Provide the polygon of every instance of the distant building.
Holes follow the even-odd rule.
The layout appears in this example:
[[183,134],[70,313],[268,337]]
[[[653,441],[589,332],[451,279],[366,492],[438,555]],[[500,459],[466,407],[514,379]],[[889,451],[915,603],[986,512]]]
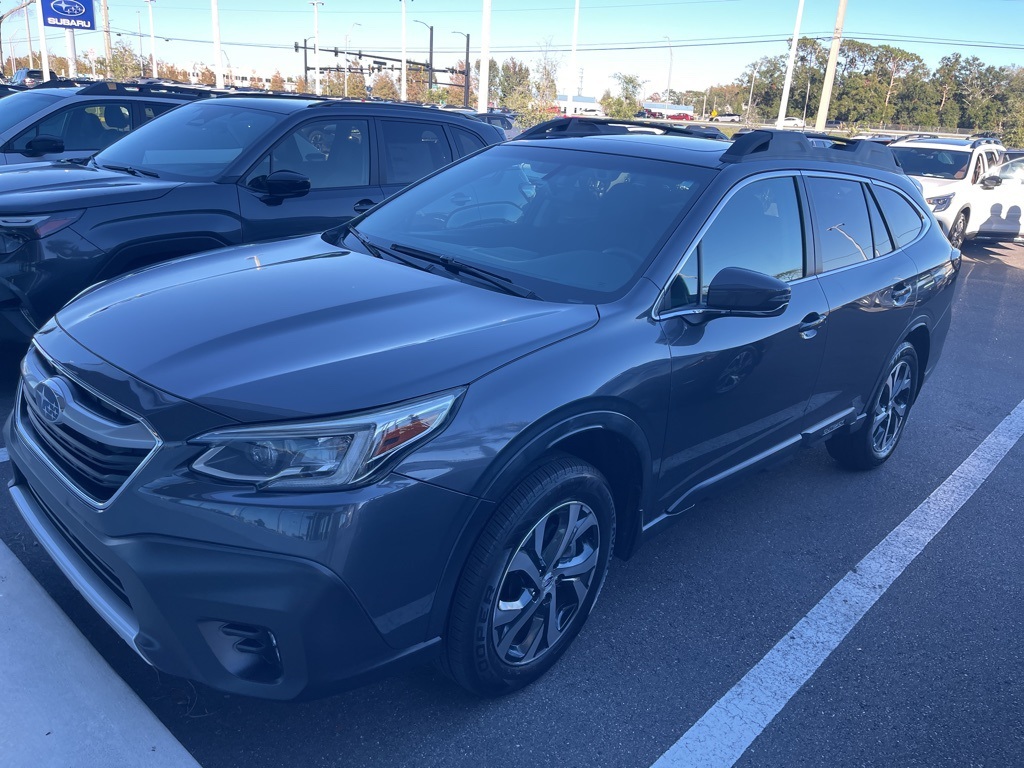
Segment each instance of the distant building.
[[578,95],[571,96],[561,95],[556,95],[556,102],[563,114],[570,115],[579,115],[601,117],[605,117],[602,107],[595,97],[582,96]]

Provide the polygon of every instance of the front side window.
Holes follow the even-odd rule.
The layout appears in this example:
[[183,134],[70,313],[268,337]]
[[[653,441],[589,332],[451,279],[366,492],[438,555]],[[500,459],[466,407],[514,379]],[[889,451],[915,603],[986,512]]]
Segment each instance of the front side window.
[[449,257],[488,270],[531,290],[546,301],[601,303],[618,298],[638,280],[715,172],[673,162],[558,148],[555,142],[540,147],[513,142],[492,146],[392,198],[357,225],[362,234],[385,249],[397,244]]
[[409,184],[452,162],[452,153],[442,126],[437,124],[412,121],[384,120],[382,124],[383,138],[382,157],[384,184]]
[[710,283],[721,270],[727,267],[738,267],[763,273],[787,281],[802,278],[805,273],[805,255],[803,222],[794,178],[786,176],[758,180],[739,188],[719,210],[710,226],[685,261],[682,269],[670,285],[666,309],[677,309],[701,304],[705,301]]
[[213,100],[188,104],[169,112],[159,120],[145,124],[96,156],[94,161],[101,166],[109,165],[124,166],[158,173],[162,177],[184,180],[200,180],[213,179],[223,174],[233,162],[263,138],[274,125],[284,119],[286,115],[231,103],[230,98],[222,101]]
[[293,129],[264,156],[245,180],[246,185],[259,190],[268,174],[283,170],[295,171],[310,179],[311,189],[323,189],[368,186],[370,170],[369,125],[367,120],[331,119],[306,122]]
[[806,179],[815,215],[815,228],[819,243],[823,270],[828,271],[870,260],[874,255],[873,236],[863,186],[859,181],[845,179],[813,177]]
[[66,151],[79,151],[104,149],[131,130],[130,106],[126,103],[93,104],[78,105],[51,115],[22,133],[12,143],[12,150],[26,150],[30,141],[39,136],[51,136],[62,139]]
[[61,100],[61,96],[41,91],[23,91],[4,97],[2,101],[3,107],[0,111],[0,133],[8,131],[23,121],[51,106]]

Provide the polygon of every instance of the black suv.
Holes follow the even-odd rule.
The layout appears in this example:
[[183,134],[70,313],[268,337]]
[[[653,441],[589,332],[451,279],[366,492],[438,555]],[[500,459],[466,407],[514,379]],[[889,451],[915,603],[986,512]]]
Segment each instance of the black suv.
[[[500,130],[457,113],[395,104],[270,97],[220,97],[187,104],[127,135],[84,165],[63,163],[33,165],[30,170],[0,169],[0,338],[23,342],[69,298],[95,281],[162,260],[226,245],[321,231],[366,210],[403,187],[460,157],[504,138]],[[38,89],[24,96],[49,96]]]
[[23,366],[18,402],[4,433],[14,471],[10,493],[33,532],[77,587],[126,642],[156,668],[233,692],[282,699],[353,683],[403,660],[434,657],[470,691],[504,693],[536,679],[564,652],[593,608],[614,552],[627,557],[644,537],[745,472],[822,440],[841,466],[874,468],[893,455],[918,392],[942,355],[959,261],[916,189],[884,145],[836,139],[825,148],[789,131],[755,131],[732,143],[645,134],[507,142],[487,149],[403,191],[377,209],[323,235],[231,249],[165,264],[95,287],[68,305],[38,333]]
[[80,86],[68,81],[50,81],[26,92],[10,94],[0,109],[0,163],[9,165],[30,162],[85,159],[157,116],[183,103],[212,95],[200,89],[101,82]]

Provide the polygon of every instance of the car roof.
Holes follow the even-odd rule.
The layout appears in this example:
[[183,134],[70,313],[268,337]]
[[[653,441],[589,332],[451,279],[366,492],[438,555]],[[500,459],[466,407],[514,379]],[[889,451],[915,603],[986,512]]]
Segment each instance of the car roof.
[[829,136],[827,147],[811,140],[825,138],[823,134],[809,137],[802,133],[792,131],[759,129],[746,134],[729,143],[720,140],[674,134],[599,134],[584,136],[567,136],[554,140],[548,138],[516,139],[517,143],[626,155],[719,169],[728,164],[782,161],[812,164],[822,163],[849,167],[870,168],[902,175],[903,171],[889,148],[876,142],[858,141]]
[[987,145],[997,148],[1002,146],[999,141],[991,138],[965,138],[961,139],[957,138],[927,137],[929,138],[922,138],[899,139],[892,144],[893,147],[916,147],[928,149],[960,149],[968,151],[980,146]]

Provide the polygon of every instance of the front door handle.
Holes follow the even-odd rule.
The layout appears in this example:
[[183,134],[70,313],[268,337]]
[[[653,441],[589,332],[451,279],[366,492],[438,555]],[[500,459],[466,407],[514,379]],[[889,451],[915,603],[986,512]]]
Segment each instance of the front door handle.
[[356,202],[353,206],[354,213],[362,213],[368,210],[377,204],[376,202],[368,198],[366,198]]
[[804,339],[811,339],[816,335],[817,331],[827,320],[827,316],[819,313],[813,312],[804,317],[799,327],[800,336]]

